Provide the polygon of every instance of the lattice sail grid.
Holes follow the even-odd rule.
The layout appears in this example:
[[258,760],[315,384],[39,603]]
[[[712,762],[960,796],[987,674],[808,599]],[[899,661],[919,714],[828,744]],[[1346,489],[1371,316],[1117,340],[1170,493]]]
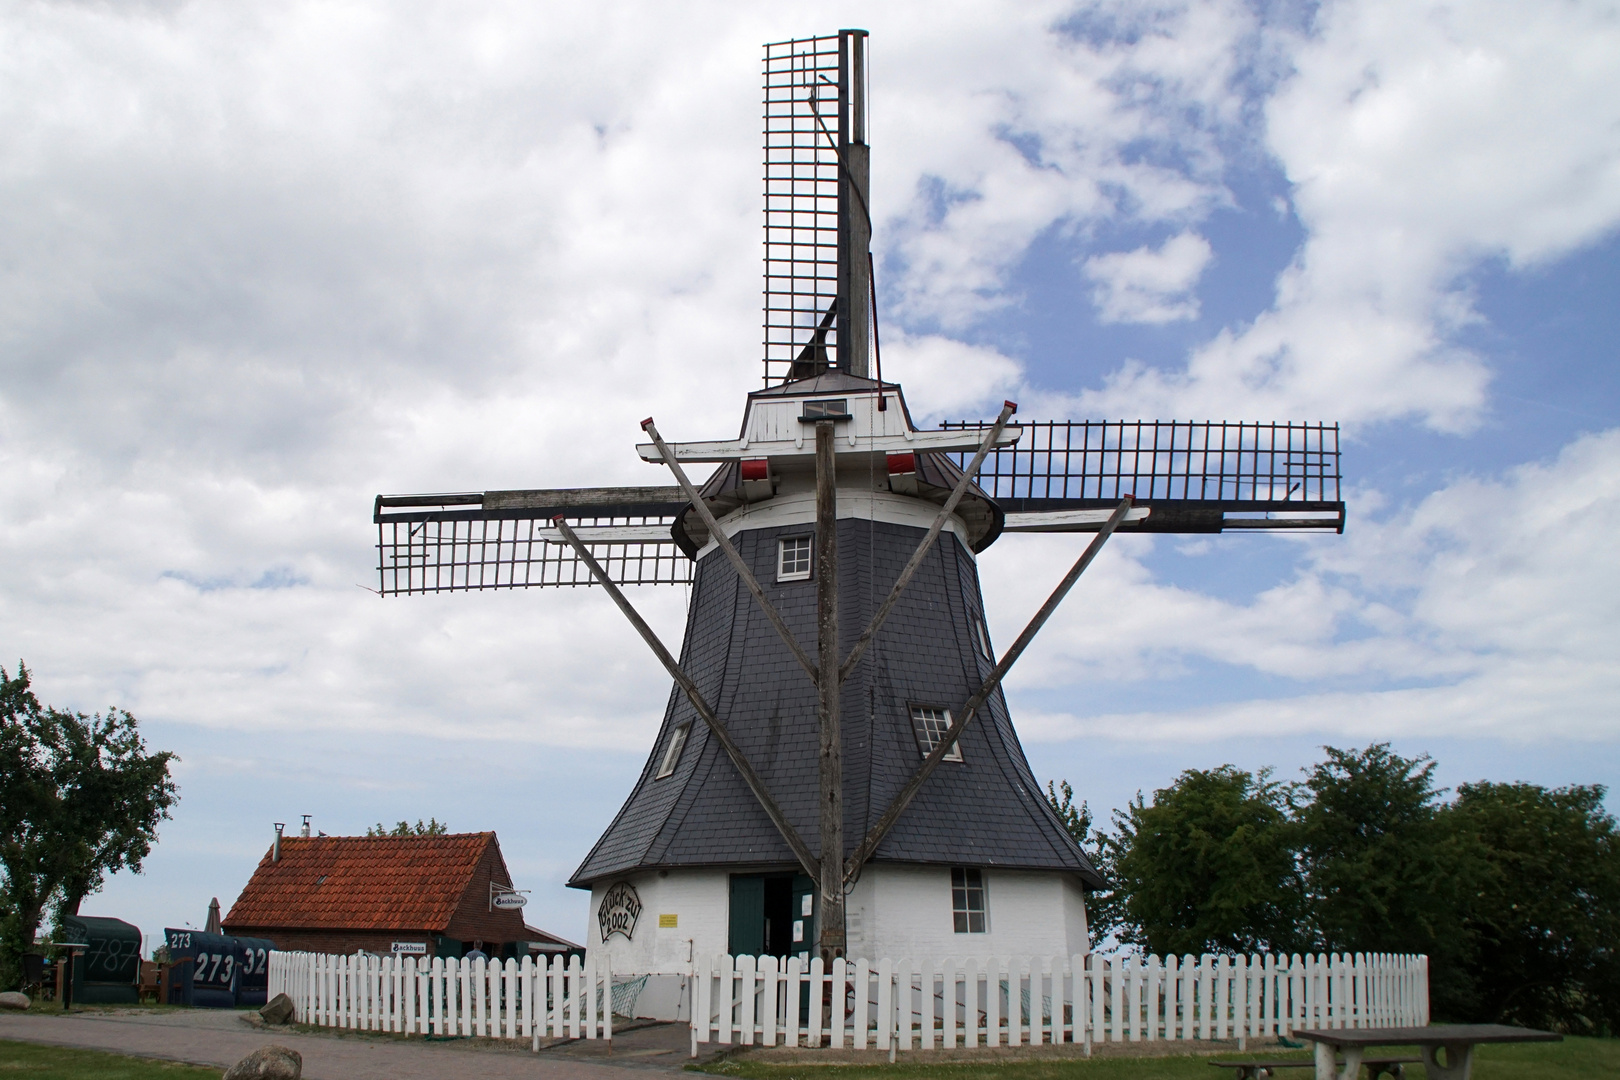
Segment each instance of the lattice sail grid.
[[844,61],[841,35],[766,44],[764,55],[765,273],[764,306],[765,386],[786,382],[796,360],[819,360],[824,365],[839,366],[835,311],[839,281],[839,152]]
[[[547,520],[459,517],[441,520],[394,520],[378,522],[380,593],[391,595],[512,588],[595,585],[591,571],[568,544],[546,536],[557,536]],[[587,546],[615,584],[683,584],[691,581],[693,564],[672,541],[590,542]],[[584,530],[597,526],[670,525],[672,517],[599,517],[568,520],[573,528]]]
[[[1337,424],[1218,422],[1018,422],[1025,432],[1015,445],[994,450],[985,459],[978,480],[989,495],[1005,504],[1022,500],[1112,503],[1129,493],[1139,502],[1152,500],[1218,504],[1233,508],[1256,503],[1255,509],[1340,503],[1339,436]],[[946,422],[947,429],[989,427],[987,422]],[[952,455],[962,464],[972,455]]]

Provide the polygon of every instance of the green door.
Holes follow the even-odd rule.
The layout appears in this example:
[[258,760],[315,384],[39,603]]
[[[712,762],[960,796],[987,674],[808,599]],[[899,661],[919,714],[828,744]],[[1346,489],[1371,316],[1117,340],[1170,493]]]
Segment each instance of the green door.
[[728,952],[732,955],[759,955],[764,949],[765,923],[764,900],[764,875],[732,875],[730,879],[729,932]]
[[729,938],[728,945],[731,955],[770,955],[782,958],[796,954],[807,960],[815,947],[814,883],[806,875],[789,873],[734,875],[730,876]]

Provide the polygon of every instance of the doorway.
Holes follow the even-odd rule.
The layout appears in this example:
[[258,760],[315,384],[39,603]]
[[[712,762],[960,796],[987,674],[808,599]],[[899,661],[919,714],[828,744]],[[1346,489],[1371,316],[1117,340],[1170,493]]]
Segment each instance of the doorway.
[[807,961],[815,942],[814,893],[813,882],[806,875],[789,873],[732,875],[730,879],[729,952],[733,955],[768,955],[780,958],[798,954]]

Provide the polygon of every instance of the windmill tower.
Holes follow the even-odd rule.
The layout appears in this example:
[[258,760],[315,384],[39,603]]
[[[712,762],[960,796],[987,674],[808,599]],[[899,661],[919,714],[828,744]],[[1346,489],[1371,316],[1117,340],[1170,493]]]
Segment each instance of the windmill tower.
[[[869,241],[865,32],[850,30],[764,47],[766,185],[764,387],[747,395],[739,438],[668,443],[649,418],[639,456],[668,470],[674,485],[377,497],[375,508],[383,595],[596,584],[611,596],[675,680],[661,726],[635,788],[569,883],[592,891],[590,948],[610,952],[615,973],[685,973],[693,954],[744,953],[898,956],[1080,953],[1088,950],[1084,892],[1104,884],[1045,803],[1000,691],[1002,679],[1114,530],[1189,533],[1269,529],[1343,530],[1337,426],[1319,423],[1062,421],[1013,424],[1011,402],[995,417],[921,429],[912,422],[901,387],[882,378]],[[1006,533],[1091,533],[1074,564],[1020,637],[999,654],[989,638],[975,557]],[[622,586],[688,583],[692,591],[678,659],[640,618]],[[700,483],[686,469],[714,466]]]

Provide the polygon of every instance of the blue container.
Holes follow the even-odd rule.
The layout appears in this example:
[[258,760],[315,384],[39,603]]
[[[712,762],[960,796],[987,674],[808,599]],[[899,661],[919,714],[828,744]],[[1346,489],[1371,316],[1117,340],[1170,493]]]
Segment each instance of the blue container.
[[165,928],[165,937],[171,962],[178,964],[189,963],[175,969],[176,977],[171,978],[170,1003],[197,1007],[230,1008],[235,1006],[239,970],[242,962],[235,938],[186,929]]
[[264,1005],[267,999],[269,955],[275,944],[270,940],[244,937],[228,939],[236,942],[236,967],[237,975],[235,1004],[240,1007],[258,1007]]

